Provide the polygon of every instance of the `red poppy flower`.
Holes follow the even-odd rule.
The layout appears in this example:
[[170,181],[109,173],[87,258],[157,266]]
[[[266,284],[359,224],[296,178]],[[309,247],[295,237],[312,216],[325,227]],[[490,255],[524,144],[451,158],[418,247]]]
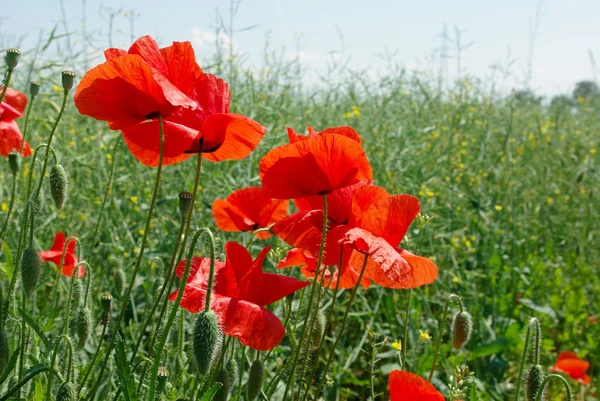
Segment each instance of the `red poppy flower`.
[[591,380],[589,376],[584,372],[591,366],[588,362],[579,358],[575,353],[567,351],[562,351],[559,355],[555,364],[551,369],[552,372],[561,372],[566,373],[573,379],[585,385],[589,384]]
[[[360,185],[341,196],[345,201],[331,201],[342,205],[332,210],[341,223],[328,220],[328,230],[323,265],[338,265],[342,248],[344,252],[342,270],[349,267],[360,273],[367,254],[365,277],[384,287],[393,288],[413,288],[432,283],[437,277],[438,270],[435,264],[426,258],[414,255],[407,251],[397,247],[420,210],[419,200],[409,195],[399,195],[391,196],[382,188],[369,185]],[[299,212],[283,219],[272,227],[272,231],[284,241],[313,255],[318,255],[322,236],[323,218],[323,211],[319,209]],[[351,206],[347,205],[347,196],[351,196]]]
[[[48,251],[40,251],[39,254],[42,260],[53,262],[57,267],[60,263],[65,243],[66,243],[66,235],[62,232],[58,232],[55,236],[53,245]],[[65,276],[72,277],[76,266],[78,262],[75,252],[76,241],[70,241],[67,247],[61,273]],[[83,266],[79,266],[79,277],[84,277],[86,271]]]
[[309,135],[307,136],[298,135],[292,128],[288,127],[287,129],[289,142],[294,143],[298,141],[326,134],[335,134],[345,136],[359,143],[363,143],[361,139],[357,132],[352,127],[346,126],[327,128],[325,130],[318,132],[309,126],[307,129]]
[[[211,300],[211,308],[216,314],[221,329],[226,335],[238,338],[242,344],[258,350],[266,350],[274,348],[281,340],[286,330],[279,319],[264,307],[306,286],[310,283],[285,276],[262,272],[262,266],[270,247],[265,247],[254,261],[244,246],[234,242],[228,242],[225,247],[226,255],[226,263],[215,262],[215,283]],[[192,313],[196,313],[204,309],[210,265],[210,258],[193,258],[190,273],[181,302],[181,306]],[[186,261],[182,261],[175,272],[179,278],[183,276]],[[177,291],[170,295],[170,300],[176,300]]]
[[327,194],[335,190],[355,184],[362,180],[372,181],[372,170],[360,142],[343,134],[336,134],[340,129],[329,129],[310,137],[298,137],[292,130],[288,131],[291,143],[275,148],[265,155],[260,163],[260,177],[264,187],[273,198],[284,199],[294,199]]
[[174,42],[172,46],[160,49],[155,41],[149,36],[144,36],[136,41],[128,51],[120,49],[109,49],[105,51],[106,62],[90,70],[83,78],[77,89],[74,102],[81,113],[108,122],[111,129],[121,130],[126,143],[133,155],[146,165],[156,166],[159,160],[160,140],[158,115],[163,116],[164,132],[164,165],[176,163],[186,159],[193,153],[203,152],[206,159],[213,161],[244,158],[257,146],[265,132],[265,128],[256,122],[240,115],[229,113],[229,89],[226,82],[210,74],[205,74],[196,62],[194,52],[189,42]]
[[[7,87],[6,94],[0,106],[0,155],[4,156],[8,156],[11,151],[16,151],[20,150],[23,139],[20,129],[14,120],[22,116],[28,101],[26,96],[22,93]],[[26,140],[23,146],[22,156],[24,157],[32,155],[30,146]],[[4,89],[0,85],[0,92]]]
[[395,370],[390,373],[389,378],[390,401],[445,401],[444,397],[433,385],[423,378],[410,372]]
[[[217,225],[221,230],[230,232],[251,231],[268,227],[286,216],[288,209],[288,200],[274,200],[269,197],[262,187],[249,187],[243,189],[237,190],[230,194],[225,200],[219,199],[215,200],[212,206],[213,216]],[[267,232],[259,232],[256,237],[263,239],[271,235]]]
[[[293,267],[300,266],[302,274],[308,278],[314,278],[317,270],[317,259],[309,253],[296,248],[288,252],[284,258],[279,261],[277,268]],[[323,287],[332,289],[337,287],[344,289],[354,288],[358,284],[359,273],[354,268],[350,267],[342,270],[341,276],[339,274],[341,270],[337,269],[332,272],[323,265],[319,271],[319,275],[325,274]],[[361,284],[366,290],[370,285],[370,280],[365,277],[361,278]],[[340,280],[338,285],[338,275]]]

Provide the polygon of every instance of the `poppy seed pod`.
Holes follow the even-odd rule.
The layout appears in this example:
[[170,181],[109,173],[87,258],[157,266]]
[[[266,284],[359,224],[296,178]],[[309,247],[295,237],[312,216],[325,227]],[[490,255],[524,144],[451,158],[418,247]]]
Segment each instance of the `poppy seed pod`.
[[61,164],[55,164],[51,169],[49,178],[51,190],[51,194],[57,209],[62,209],[67,193],[68,186],[67,175],[64,169]]
[[59,389],[56,396],[56,401],[75,401],[76,398],[75,389],[74,385],[70,382],[64,382]]
[[83,287],[82,280],[78,279],[76,275],[75,276],[75,277],[71,279],[75,281],[73,282],[72,303],[72,310],[78,310],[80,306],[83,292]]
[[247,397],[248,401],[254,401],[260,393],[262,389],[263,382],[264,376],[264,366],[262,362],[258,360],[255,360],[252,365],[250,369],[249,376],[247,384]]
[[19,172],[21,168],[21,157],[19,153],[15,151],[13,151],[9,153],[8,158],[9,166],[13,174],[17,174],[18,170]]
[[[541,389],[542,382],[543,382],[546,374],[544,370],[541,365],[537,364],[533,365],[528,374],[526,385],[526,396],[528,401],[536,401],[538,393]],[[542,400],[546,400],[546,394],[542,394]]]
[[77,331],[79,342],[78,340],[78,345],[80,349],[84,348],[90,333],[92,325],[92,320],[91,311],[86,307],[79,309],[77,320]]
[[227,401],[230,389],[231,384],[229,375],[227,370],[221,367],[217,373],[216,379],[215,381],[222,384],[222,386],[216,393],[213,399],[215,401]]
[[182,220],[186,217],[191,207],[192,201],[192,194],[186,191],[181,191],[178,196],[179,202],[179,209]]
[[38,94],[39,94],[41,86],[41,85],[39,82],[33,81],[30,84],[30,94],[32,98]]
[[159,367],[158,370],[157,374],[156,395],[159,396],[163,393],[166,387],[166,385],[168,381],[169,373],[167,368],[165,367]]
[[30,297],[34,291],[40,279],[41,265],[41,260],[38,253],[35,249],[28,247],[23,252],[21,260],[21,272],[23,289],[27,297]]
[[21,54],[21,52],[17,49],[12,48],[14,49],[9,49],[6,51],[5,60],[7,66],[9,70],[13,70],[18,64]]
[[454,318],[452,327],[453,339],[453,346],[455,349],[459,349],[469,341],[472,333],[473,327],[472,318],[469,312],[463,311],[456,314]]
[[68,92],[74,85],[75,74],[71,71],[64,71],[61,73],[62,81],[62,86],[64,90]]
[[219,334],[219,332],[216,315],[213,311],[203,311],[199,313],[195,324],[193,336],[193,350],[199,373],[206,374],[209,370],[211,366],[214,350],[216,346]]
[[[228,373],[229,377],[230,383],[234,383],[237,382],[238,378],[239,371],[238,370],[238,366],[235,360],[231,359],[227,362],[226,367],[226,369]],[[233,386],[231,386],[230,389],[231,390]]]
[[10,358],[10,351],[8,339],[4,328],[0,328],[0,376],[2,376],[9,362]]

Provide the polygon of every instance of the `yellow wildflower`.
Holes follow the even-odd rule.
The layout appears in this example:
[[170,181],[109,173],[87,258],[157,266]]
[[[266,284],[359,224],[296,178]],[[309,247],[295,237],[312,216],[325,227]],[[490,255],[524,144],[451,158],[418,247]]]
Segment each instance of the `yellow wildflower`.
[[402,347],[402,345],[400,341],[396,340],[392,343],[392,348],[394,348],[396,350],[401,351]]
[[428,330],[422,331],[424,330],[420,330],[420,342],[424,342],[431,339],[431,337],[428,332]]

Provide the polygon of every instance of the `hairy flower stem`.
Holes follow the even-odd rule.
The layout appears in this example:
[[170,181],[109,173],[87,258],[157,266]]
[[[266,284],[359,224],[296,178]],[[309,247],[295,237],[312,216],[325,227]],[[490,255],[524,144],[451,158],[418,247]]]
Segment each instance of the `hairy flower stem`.
[[[516,390],[516,401],[519,401],[520,397],[520,393],[524,374],[525,366],[529,349],[532,328],[533,329],[535,325],[535,330],[536,337],[541,337],[539,336],[540,328],[540,321],[536,318],[531,318],[528,323],[528,326],[525,341],[523,354],[522,356]],[[536,364],[539,360],[539,351],[536,351]]]
[[36,97],[36,94],[32,94],[31,99],[28,105],[26,113],[24,122],[24,126],[19,154],[23,154],[24,145],[26,141],[26,137],[28,130],[28,126],[30,114],[34,101]]
[[116,155],[121,141],[121,136],[119,136],[116,141],[112,153],[112,161],[108,181],[102,203],[99,216],[95,226],[94,233],[90,242],[90,247],[87,254],[89,258],[92,251],[95,246],[95,243],[101,223],[107,200],[110,193],[116,163],[117,159]]
[[0,233],[0,244],[3,242],[5,233],[6,233],[9,223],[11,214],[13,209],[16,192],[17,174],[13,172],[13,176],[11,190],[11,195],[7,212],[4,224]]
[[[127,305],[135,284],[135,280],[139,272],[145,249],[153,213],[155,207],[161,180],[164,152],[164,135],[163,118],[159,115],[160,137],[160,153],[153,193],[145,226],[141,245],[132,276],[129,283],[126,293],[120,306],[119,313],[114,325],[114,330],[117,331],[124,317],[127,307]],[[100,368],[96,382],[92,389],[87,395],[86,400],[92,400],[96,393],[103,379],[102,375],[107,365],[116,340],[116,335],[111,337],[106,350],[106,354]]]
[[408,340],[408,329],[410,316],[410,312],[412,296],[413,289],[411,288],[409,291],[407,305],[404,322],[405,324],[404,330],[404,334],[402,350],[402,364],[401,368],[406,371],[406,360]]
[[348,304],[345,311],[340,330],[331,349],[331,351],[324,369],[322,377],[317,388],[320,392],[323,387],[326,376],[335,354],[335,350],[344,332],[347,322],[350,310],[365,272],[368,260],[369,255],[365,253],[363,264],[356,285],[353,289]]
[[[294,382],[297,366],[298,358],[304,345],[304,340],[307,332],[312,332],[314,321],[311,317],[312,317],[313,302],[318,284],[318,280],[325,250],[325,246],[328,226],[328,214],[327,199],[326,195],[323,195],[323,223],[322,236],[317,264],[317,269],[312,283],[308,306],[307,314],[308,318],[302,329],[300,337],[291,362],[292,370],[285,389],[283,399],[286,399],[289,390],[292,389],[292,395],[291,399],[294,399]],[[308,352],[308,342],[306,346]]]
[[77,399],[79,399],[79,395],[85,384],[91,372],[94,368],[96,360],[102,348],[102,347],[106,333],[106,331],[108,324],[103,324],[103,326],[101,334],[96,351],[94,353],[91,360],[88,364],[84,375],[77,387]]
[[53,282],[51,295],[50,297],[51,303],[49,304],[53,305],[53,310],[56,311],[58,310],[58,301],[59,301],[57,297],[59,280],[61,275],[64,262],[69,243],[75,241],[77,246],[76,248],[78,253],[77,257],[79,261],[81,256],[80,252],[81,246],[79,240],[75,237],[68,237],[65,242],[61,256],[60,262],[57,267],[57,271]]
[[462,302],[459,296],[455,294],[451,294],[446,300],[443,313],[442,318],[439,324],[440,330],[437,340],[431,369],[428,377],[428,381],[431,382],[435,368],[437,360],[439,349],[442,339],[446,322],[446,318],[449,305],[449,302],[453,300],[457,302],[459,306],[461,312],[463,312],[463,307]]
[[[333,317],[337,295],[339,289],[340,279],[343,262],[343,250],[344,248],[342,244],[340,251],[340,256],[337,274],[337,279],[332,298],[332,303],[330,307],[329,311],[318,346],[315,359],[309,378],[314,377],[318,367],[320,357],[327,333],[327,329]],[[309,386],[304,396],[303,400],[306,401],[308,398],[310,391],[310,386]],[[360,281],[357,284],[358,287],[360,285]],[[333,279],[333,274],[331,276]]]
[[4,98],[11,80],[12,74],[14,70],[13,68],[9,68],[7,71],[5,78],[3,82],[3,86],[2,91],[0,95],[0,103],[2,102]]
[[[38,197],[41,190],[42,184],[44,179],[47,166],[48,157],[49,155],[53,137],[57,129],[59,123],[64,113],[66,106],[68,98],[69,91],[64,89],[63,101],[59,113],[51,131],[46,147],[42,169],[40,176],[39,182],[33,199],[36,200]],[[32,170],[33,172],[33,165]]]
[[214,277],[216,245],[212,232],[208,228],[203,227],[195,234],[191,242],[184,273],[180,282],[178,294],[173,307],[171,311],[158,344],[150,378],[149,391],[149,395],[148,400],[155,400],[156,382],[163,349],[167,340],[169,331],[177,314],[181,300],[182,299],[189,274],[196,245],[201,235],[206,233],[210,242],[210,256],[211,260],[209,277],[206,294],[206,301],[204,311],[207,312],[210,310],[210,301]]
[[572,401],[572,394],[571,389],[568,383],[565,378],[560,375],[556,374],[550,374],[543,380],[540,389],[537,394],[536,401],[541,401],[546,387],[549,384],[550,380],[557,380],[561,382],[566,390],[567,396],[566,401]]

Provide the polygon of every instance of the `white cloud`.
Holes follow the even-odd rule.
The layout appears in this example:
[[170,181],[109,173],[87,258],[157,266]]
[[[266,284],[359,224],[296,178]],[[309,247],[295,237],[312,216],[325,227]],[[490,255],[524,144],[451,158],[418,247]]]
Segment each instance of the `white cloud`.
[[231,45],[236,53],[239,51],[239,48],[228,35],[222,32],[219,33],[204,31],[198,28],[192,28],[192,42],[195,49],[202,53],[211,53],[219,46],[229,50]]

